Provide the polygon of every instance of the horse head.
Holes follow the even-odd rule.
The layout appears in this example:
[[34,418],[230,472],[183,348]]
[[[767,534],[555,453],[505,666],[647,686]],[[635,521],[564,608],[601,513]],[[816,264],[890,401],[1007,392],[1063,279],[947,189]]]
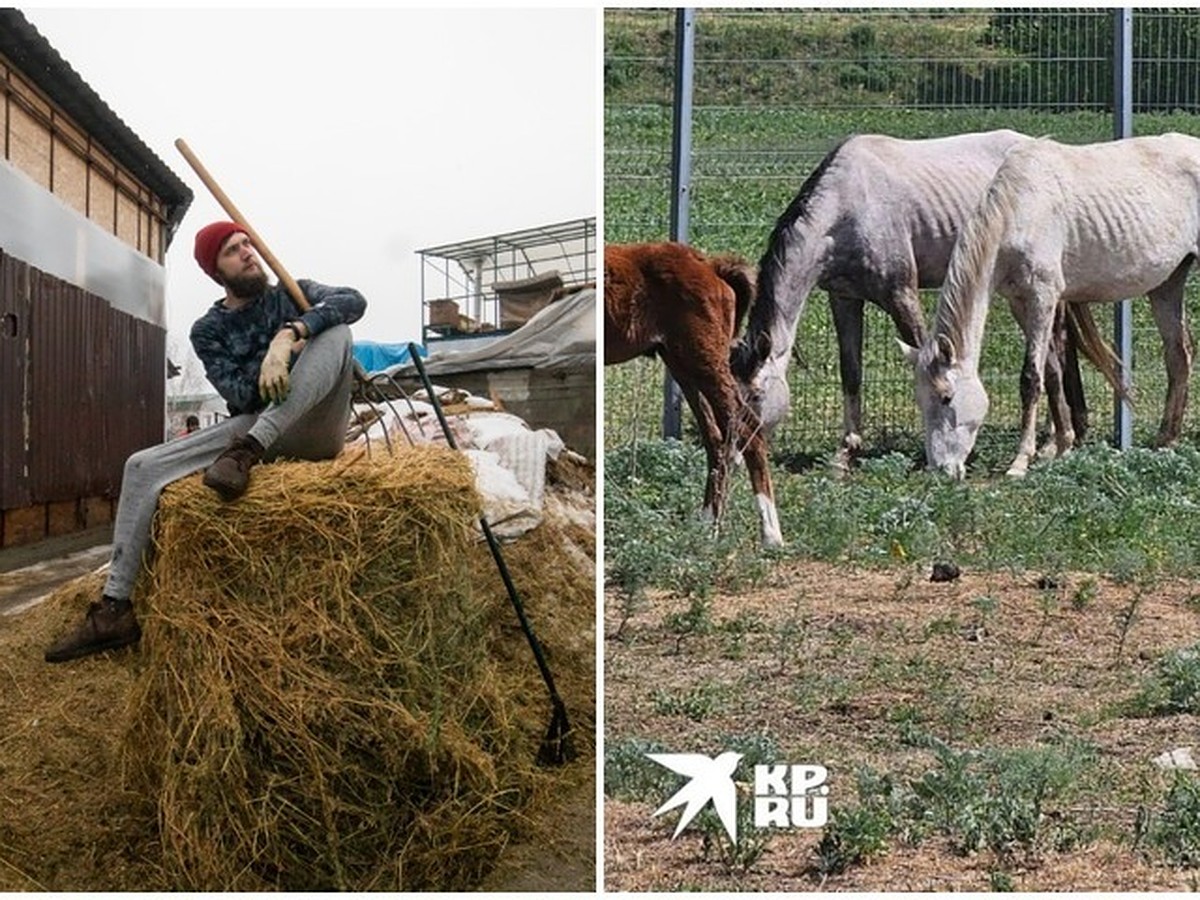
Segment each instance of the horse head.
[[901,343],[903,353],[915,370],[915,395],[925,424],[927,465],[932,470],[940,469],[956,479],[964,478],[967,458],[974,447],[978,432],[987,414],[989,403],[986,391],[974,368],[964,366],[950,340],[944,334],[931,337],[920,349]]
[[768,357],[753,375],[750,382],[739,382],[746,391],[752,406],[759,417],[768,434],[772,434],[779,423],[783,421],[789,411],[790,395],[786,369],[787,358]]

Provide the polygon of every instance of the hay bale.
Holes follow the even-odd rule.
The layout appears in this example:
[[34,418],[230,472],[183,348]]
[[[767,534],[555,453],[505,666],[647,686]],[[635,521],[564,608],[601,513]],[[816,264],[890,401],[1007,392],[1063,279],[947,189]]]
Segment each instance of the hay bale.
[[[480,506],[466,458],[445,448],[422,447],[388,457],[328,463],[281,463],[257,468],[249,492],[236,503],[224,505],[193,476],[167,488],[160,503],[155,560],[143,603],[142,669],[133,692],[124,751],[131,786],[153,801],[168,881],[173,887],[200,890],[321,889],[371,890],[462,889],[477,885],[509,839],[527,829],[540,796],[577,772],[538,770],[533,762],[551,713],[546,691],[476,527]],[[594,684],[594,532],[565,519],[534,530],[537,537],[504,550],[571,715],[577,738],[590,746]]]

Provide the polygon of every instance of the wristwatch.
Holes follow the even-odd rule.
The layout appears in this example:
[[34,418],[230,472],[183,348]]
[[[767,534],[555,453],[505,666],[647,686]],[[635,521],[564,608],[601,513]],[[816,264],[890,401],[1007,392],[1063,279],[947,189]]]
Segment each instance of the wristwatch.
[[295,321],[287,321],[283,327],[290,329],[297,341],[303,340],[304,336]]

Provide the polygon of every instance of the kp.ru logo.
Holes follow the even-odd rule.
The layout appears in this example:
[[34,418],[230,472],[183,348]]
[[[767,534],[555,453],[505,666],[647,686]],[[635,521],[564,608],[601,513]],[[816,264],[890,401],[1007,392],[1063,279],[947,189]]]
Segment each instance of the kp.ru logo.
[[[754,824],[756,828],[824,827],[828,817],[827,769],[820,765],[755,765],[754,770]],[[652,814],[656,816],[680,806],[685,806],[673,836],[677,836],[710,801],[732,842],[737,842],[737,788],[733,776],[742,755],[734,752],[724,752],[714,759],[702,754],[646,754],[651,760],[691,780]]]

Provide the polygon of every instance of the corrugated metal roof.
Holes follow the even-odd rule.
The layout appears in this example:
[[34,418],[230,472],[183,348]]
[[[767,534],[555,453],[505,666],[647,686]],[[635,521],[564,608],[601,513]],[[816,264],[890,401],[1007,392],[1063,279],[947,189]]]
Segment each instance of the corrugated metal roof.
[[192,191],[133,131],[96,93],[17,9],[0,8],[0,52],[21,70],[22,75],[39,88],[79,126],[91,135],[126,169],[140,180],[167,205],[168,239],[173,236],[193,198]]

